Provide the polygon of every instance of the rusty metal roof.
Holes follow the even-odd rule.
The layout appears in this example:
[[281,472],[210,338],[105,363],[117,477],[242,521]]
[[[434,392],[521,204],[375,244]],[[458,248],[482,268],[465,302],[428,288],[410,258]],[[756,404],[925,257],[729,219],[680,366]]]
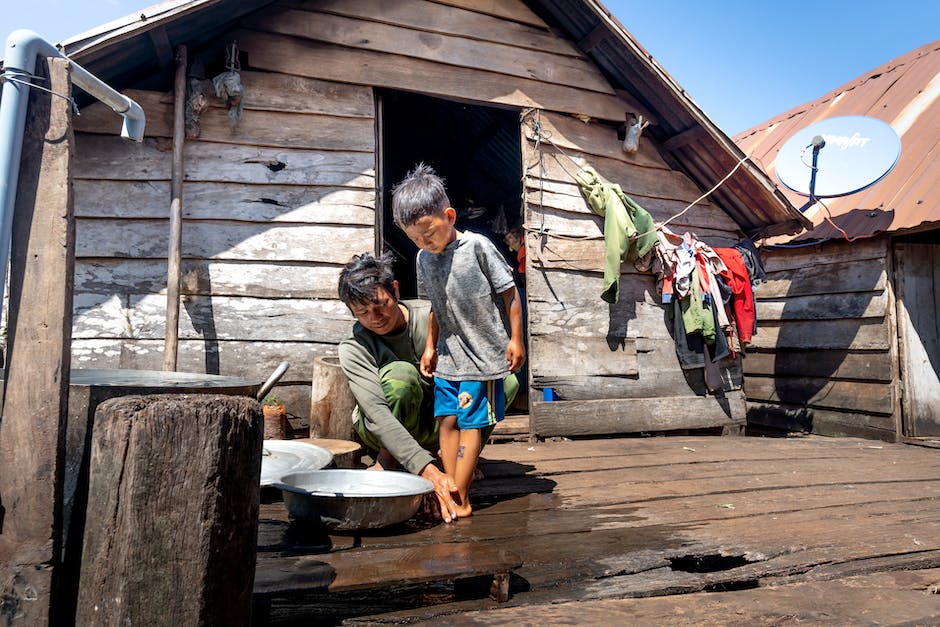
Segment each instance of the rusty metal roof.
[[[822,120],[839,116],[862,115],[877,118],[891,125],[901,138],[901,154],[893,170],[875,184],[856,193],[837,198],[829,198],[805,211],[814,224],[814,229],[795,238],[801,240],[868,237],[882,233],[910,232],[940,227],[940,130],[940,39],[877,67],[816,100],[794,108],[736,136],[735,141],[776,180],[775,161],[778,151],[794,132]],[[795,206],[802,206],[807,199],[781,185],[781,189]]]

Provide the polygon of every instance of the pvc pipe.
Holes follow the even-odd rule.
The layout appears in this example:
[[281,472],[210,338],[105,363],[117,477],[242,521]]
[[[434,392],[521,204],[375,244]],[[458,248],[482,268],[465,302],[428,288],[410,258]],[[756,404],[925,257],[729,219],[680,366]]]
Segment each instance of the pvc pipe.
[[[15,201],[30,86],[13,80],[4,80],[0,103],[0,287],[0,303],[4,295]],[[73,84],[103,102],[124,117],[122,137],[142,142],[145,125],[145,114],[137,103],[116,91],[63,54],[59,50],[30,30],[23,29],[12,32],[8,37],[4,57],[4,72],[17,71],[30,75],[34,74],[37,56],[66,58],[71,64]]]

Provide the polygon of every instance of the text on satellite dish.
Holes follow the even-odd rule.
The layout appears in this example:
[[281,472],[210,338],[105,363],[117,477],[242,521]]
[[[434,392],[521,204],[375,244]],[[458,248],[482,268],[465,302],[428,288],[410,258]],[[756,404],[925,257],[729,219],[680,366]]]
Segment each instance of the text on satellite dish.
[[827,145],[837,146],[843,150],[845,150],[851,147],[858,147],[863,148],[871,139],[871,137],[863,137],[857,132],[851,136],[824,134],[822,135],[825,140]]

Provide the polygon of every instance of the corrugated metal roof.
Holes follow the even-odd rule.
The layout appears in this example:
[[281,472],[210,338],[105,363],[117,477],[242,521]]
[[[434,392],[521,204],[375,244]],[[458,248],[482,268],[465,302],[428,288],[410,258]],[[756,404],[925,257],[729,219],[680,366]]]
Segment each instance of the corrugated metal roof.
[[[825,119],[849,115],[862,115],[877,118],[891,125],[901,138],[902,148],[897,164],[883,179],[857,193],[837,198],[824,199],[825,207],[819,204],[806,210],[816,227],[794,239],[801,240],[866,237],[885,232],[895,233],[912,229],[934,228],[940,225],[940,133],[940,39],[875,68],[818,99],[790,110],[738,135],[735,139],[741,148],[764,166],[765,170],[776,179],[775,162],[778,152],[788,138],[798,130]],[[802,206],[808,199],[780,186],[795,206]]]
[[[708,199],[723,209],[752,237],[796,232],[810,225],[766,174],[737,145],[709,119],[679,85],[627,31],[600,2],[593,0],[526,0],[527,5],[552,25],[562,29],[598,65],[614,88],[655,121],[646,131],[663,145],[663,158],[673,167],[688,174],[703,190],[710,189],[741,163],[737,170]],[[273,0],[169,0],[65,41],[59,47],[87,69],[119,89],[130,86],[159,89],[170,83],[174,46],[184,42],[194,47],[214,40],[249,13],[270,4]],[[154,84],[140,83],[141,76],[149,76]]]

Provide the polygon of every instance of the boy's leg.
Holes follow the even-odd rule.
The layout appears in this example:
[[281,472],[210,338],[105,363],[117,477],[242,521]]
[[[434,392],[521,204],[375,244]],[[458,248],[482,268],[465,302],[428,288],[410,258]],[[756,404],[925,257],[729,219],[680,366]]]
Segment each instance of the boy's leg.
[[449,415],[447,416],[438,416],[439,430],[440,458],[444,468],[445,473],[453,477],[456,471],[458,450],[460,433],[457,427],[457,419],[455,415]]
[[434,410],[439,426],[440,455],[445,473],[453,477],[456,469],[457,449],[459,442],[459,432],[457,427],[458,391],[459,383],[435,377],[434,381],[435,385]]
[[462,500],[458,505],[458,515],[469,515],[472,510],[468,499],[469,489],[482,447],[483,439],[489,435],[496,423],[503,419],[505,406],[504,383],[502,380],[460,382],[458,397],[457,424],[460,431],[457,471],[454,477]]
[[[520,382],[517,374],[512,373],[503,378],[504,398],[505,396],[504,411],[509,408],[520,389]],[[494,424],[481,429],[481,452],[486,445],[496,425]]]
[[457,504],[457,517],[464,517],[472,514],[472,509],[469,499],[469,493],[473,478],[474,471],[478,462],[481,446],[481,430],[477,428],[459,430],[459,444],[457,454],[455,480],[458,488],[459,500]]

